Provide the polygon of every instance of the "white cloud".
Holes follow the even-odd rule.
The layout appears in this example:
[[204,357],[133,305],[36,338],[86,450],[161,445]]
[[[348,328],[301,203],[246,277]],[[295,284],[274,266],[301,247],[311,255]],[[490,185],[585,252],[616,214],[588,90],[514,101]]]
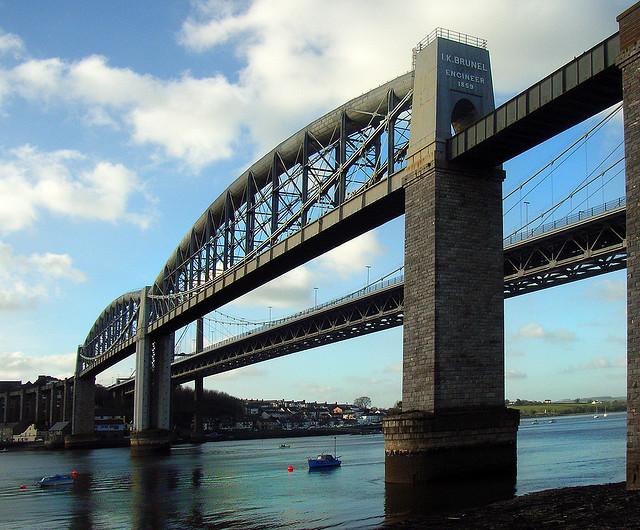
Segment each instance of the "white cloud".
[[[318,258],[318,265],[333,275],[337,274],[342,279],[356,275],[361,275],[364,279],[366,276],[366,266],[372,263],[374,259],[382,254],[383,250],[374,231],[370,231],[337,247]],[[372,271],[370,279],[375,280],[375,271]]]
[[24,44],[22,40],[17,35],[5,32],[0,29],[0,55],[7,54],[11,54],[16,57],[22,53],[24,49]]
[[[496,0],[479,3],[469,0],[452,3],[425,2],[418,0],[404,2],[401,9],[393,2],[376,2],[375,7],[356,1],[325,0],[320,7],[312,1],[292,1],[256,0],[243,10],[233,9],[225,2],[195,1],[196,11],[184,22],[179,40],[188,49],[199,52],[230,45],[245,64],[241,71],[237,88],[251,95],[253,120],[247,124],[260,148],[270,148],[298,125],[321,113],[410,69],[412,47],[430,31],[438,26],[487,37],[491,51],[495,85],[499,91],[511,93],[525,88],[595,43],[594,39],[605,37],[617,30],[615,15],[626,7],[625,2],[605,5],[594,0],[587,2],[540,2],[531,0],[515,4],[506,0]],[[510,24],[503,22],[507,12]]]
[[625,280],[616,280],[604,279],[593,285],[589,293],[591,297],[601,301],[614,302],[626,300],[627,285]]
[[[366,278],[366,264],[372,263],[374,259],[382,253],[382,248],[375,232],[371,231],[360,236],[324,254],[311,264],[300,266],[245,295],[232,303],[238,306],[254,306],[266,308],[269,306],[292,311],[303,309],[311,306],[314,294],[313,287],[328,277],[333,281],[337,277],[343,280],[354,277]],[[372,271],[371,280],[376,277]]]
[[270,306],[274,308],[294,308],[299,309],[310,305],[312,298],[312,275],[309,269],[305,266],[300,266],[262,286],[234,301],[233,304],[239,306],[257,306],[266,308]]
[[517,370],[507,370],[505,375],[507,379],[511,380],[520,379],[524,379],[528,376],[524,372]]
[[572,365],[563,370],[563,373],[573,373],[583,371],[622,369],[626,370],[627,364],[626,356],[620,356],[615,358],[603,357],[592,358],[589,362],[576,366]]
[[563,328],[559,328],[554,330],[545,329],[541,324],[534,322],[530,322],[519,329],[515,336],[515,339],[525,339],[542,340],[550,342],[572,342],[576,340],[576,336],[574,332]]
[[384,371],[388,373],[395,374],[402,374],[403,370],[403,363],[404,362],[400,361],[389,365],[385,367]]
[[21,309],[31,307],[41,301],[48,298],[57,291],[60,280],[66,280],[76,283],[84,282],[87,278],[83,272],[74,267],[71,257],[66,254],[59,254],[51,253],[24,255],[15,254],[12,248],[7,244],[0,242],[0,311]]
[[252,365],[239,368],[218,374],[214,376],[216,380],[220,380],[231,381],[241,379],[248,377],[262,377],[266,375],[267,371],[263,368],[259,366]]
[[42,153],[32,146],[26,145],[12,150],[0,159],[0,232],[10,232],[20,230],[34,223],[41,209],[55,214],[78,218],[114,222],[124,220],[145,229],[150,220],[148,215],[128,211],[129,198],[136,192],[144,194],[148,201],[152,200],[135,173],[122,165],[104,161],[92,163],[77,151],[63,150]]
[[187,74],[175,79],[164,80],[138,73],[130,69],[111,67],[104,56],[93,55],[75,62],[67,62],[59,58],[30,59],[9,70],[0,71],[0,86],[4,85],[6,91],[30,101],[85,107],[85,124],[128,130],[133,143],[160,147],[166,156],[182,160],[196,170],[213,161],[230,157],[239,138],[243,122],[252,110],[246,108],[244,90],[237,86],[233,86],[221,75],[198,79]]
[[70,376],[75,371],[76,352],[71,353],[39,356],[31,356],[19,351],[14,352],[0,352],[0,380],[10,380],[35,381],[39,375],[48,375],[62,379]]
[[[112,126],[111,119],[138,144],[156,147],[167,157],[184,161],[194,170],[231,155],[239,145],[253,144],[260,155],[308,122],[349,99],[409,70],[412,47],[437,25],[489,38],[496,89],[510,94],[525,87],[616,30],[615,15],[625,7],[626,2],[551,2],[494,0],[480,3],[467,0],[453,4],[414,0],[403,3],[401,10],[392,0],[363,6],[362,2],[329,0],[325,2],[256,0],[247,4],[216,0],[192,2],[193,12],[184,23],[178,41],[191,51],[203,52],[224,46],[223,53],[234,54],[239,64],[234,73],[197,78],[189,73],[165,79],[109,65],[107,58],[95,54],[74,62],[55,57],[26,60],[14,68],[0,71],[0,97],[7,91],[36,102],[64,102],[69,105],[86,107],[84,115],[103,117],[91,123]],[[20,41],[16,36],[4,46],[14,49]],[[504,16],[495,15],[509,13],[509,24],[503,24]]]

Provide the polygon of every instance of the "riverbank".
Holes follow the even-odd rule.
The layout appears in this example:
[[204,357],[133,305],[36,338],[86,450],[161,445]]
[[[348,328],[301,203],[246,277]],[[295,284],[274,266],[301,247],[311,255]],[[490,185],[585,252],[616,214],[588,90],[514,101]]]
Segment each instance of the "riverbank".
[[547,490],[493,503],[482,507],[440,515],[411,517],[401,522],[384,525],[389,528],[406,528],[421,527],[445,529],[505,529],[536,530],[540,528],[548,528],[584,530],[617,529],[640,529],[640,491],[626,492],[624,483],[607,484]]
[[595,414],[599,412],[601,415],[605,412],[611,413],[618,412],[626,412],[626,403],[615,401],[599,405],[599,409],[592,404],[584,403],[579,404],[571,403],[565,403],[514,405],[508,407],[518,409],[522,418],[543,417],[586,414]]

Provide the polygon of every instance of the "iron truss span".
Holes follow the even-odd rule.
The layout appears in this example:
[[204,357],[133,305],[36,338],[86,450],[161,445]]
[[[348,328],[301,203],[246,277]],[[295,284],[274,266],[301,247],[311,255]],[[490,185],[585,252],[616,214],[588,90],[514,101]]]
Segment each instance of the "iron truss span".
[[172,378],[177,384],[192,380],[197,376],[212,375],[266,360],[398,326],[403,322],[403,286],[402,277],[381,288],[363,291],[361,295],[342,303],[327,306],[274,326],[270,326],[258,333],[247,334],[230,340],[221,345],[215,345],[199,354],[181,359],[172,364]]
[[[402,325],[404,304],[403,278],[399,277],[331,302],[315,310],[311,310],[213,345],[200,353],[182,358],[172,364],[172,378],[175,383],[182,383],[198,377],[219,373],[284,355]],[[525,234],[521,234],[505,247],[504,255],[505,271],[504,295],[508,298],[621,269],[626,266],[626,212],[623,198],[550,223]],[[127,392],[133,390],[133,381],[124,381],[110,389]]]
[[[251,166],[203,213],[176,248],[151,287],[148,333],[153,337],[173,331],[307,261],[403,213],[405,168],[411,121],[413,73],[409,72],[343,105],[302,129]],[[448,157],[468,163],[498,164],[621,99],[620,71],[613,62],[619,50],[619,37],[616,33],[448,140]],[[582,262],[577,254],[568,260],[569,243],[555,254],[556,247],[511,262],[506,297],[607,270],[624,267],[622,255],[608,255],[604,249],[591,249],[600,253],[598,260],[592,255]],[[101,358],[113,363],[125,356],[114,343],[114,336],[124,338],[129,353],[135,332],[134,312],[139,300],[131,305],[121,304],[100,316],[81,350],[80,363],[82,370],[101,365]],[[542,260],[532,280],[528,267],[537,260]],[[556,272],[555,263],[564,263],[564,268]],[[545,266],[543,255],[551,256]],[[572,246],[581,248],[577,239]]]
[[81,372],[98,368],[101,371],[115,364],[135,351],[135,342],[137,333],[138,317],[141,295],[141,290],[135,290],[125,294],[114,300],[109,306],[104,309],[92,327],[83,345],[79,347],[77,360]]
[[150,295],[152,302],[149,331],[153,332],[163,326],[176,329],[193,318],[197,308],[200,312],[213,309],[321,253],[402,213],[401,206],[381,208],[380,212],[369,211],[360,222],[351,224],[358,229],[336,231],[331,237],[322,237],[325,230],[401,187],[401,180],[391,178],[406,166],[405,157],[409,142],[413,76],[408,73],[351,101],[312,123],[285,141],[249,168],[206,210],[179,244],[154,282]]
[[[401,214],[403,210],[402,177],[409,140],[413,81],[413,74],[409,72],[345,104],[312,123],[282,143],[253,165],[225,190],[199,218],[174,251],[153,284],[149,297],[151,304],[149,333],[176,330],[203,314],[241,295],[322,253]],[[103,370],[130,354],[135,346],[140,291],[121,296],[101,313],[79,351],[78,360],[82,374]]]
[[625,200],[622,198],[574,215],[573,223],[568,223],[566,218],[546,225],[546,230],[534,231],[527,239],[506,245],[504,250],[505,298],[527,293],[597,275],[626,268],[626,215]]

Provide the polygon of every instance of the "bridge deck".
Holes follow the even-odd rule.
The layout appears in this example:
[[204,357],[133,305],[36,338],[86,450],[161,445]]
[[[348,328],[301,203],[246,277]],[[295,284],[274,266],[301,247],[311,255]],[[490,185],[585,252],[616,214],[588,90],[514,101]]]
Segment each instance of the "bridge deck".
[[622,100],[621,70],[614,64],[620,48],[619,37],[616,33],[505,103],[466,129],[455,135],[448,141],[448,153],[451,160],[466,162],[478,162],[484,165],[496,166],[617,103]]
[[[181,358],[172,364],[172,380],[177,384],[199,377],[219,373],[284,355],[402,325],[404,304],[404,284],[401,277],[368,289],[356,292],[318,307],[213,345],[200,353]],[[626,266],[626,211],[623,200],[621,199],[576,215],[578,221],[568,224],[562,219],[548,225],[546,230],[535,230],[505,246],[505,298],[508,298],[621,269]],[[132,392],[133,381],[126,381],[109,388]]]

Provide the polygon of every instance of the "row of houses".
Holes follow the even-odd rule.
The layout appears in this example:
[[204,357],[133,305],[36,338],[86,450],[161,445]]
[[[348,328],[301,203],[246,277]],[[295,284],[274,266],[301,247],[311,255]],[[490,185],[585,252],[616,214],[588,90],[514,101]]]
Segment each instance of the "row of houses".
[[[9,443],[30,443],[51,441],[62,438],[66,435],[71,434],[71,422],[67,421],[61,421],[56,423],[46,430],[40,429],[33,423],[15,422],[0,424],[0,442]],[[94,420],[96,435],[105,437],[122,436],[128,433],[128,426],[125,421],[125,417],[116,412],[97,408]]]
[[221,419],[205,418],[203,428],[208,431],[243,430],[265,431],[274,430],[298,430],[347,427],[361,425],[370,425],[381,424],[385,411],[376,408],[366,409],[347,403],[322,403],[316,402],[285,400],[244,400],[244,416],[239,418],[225,418]]

